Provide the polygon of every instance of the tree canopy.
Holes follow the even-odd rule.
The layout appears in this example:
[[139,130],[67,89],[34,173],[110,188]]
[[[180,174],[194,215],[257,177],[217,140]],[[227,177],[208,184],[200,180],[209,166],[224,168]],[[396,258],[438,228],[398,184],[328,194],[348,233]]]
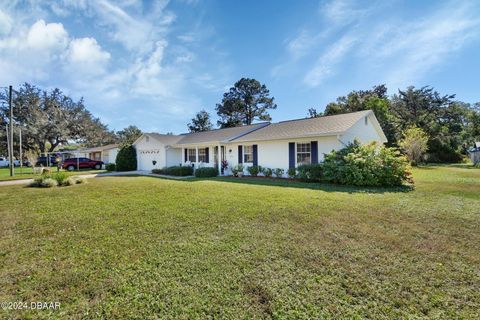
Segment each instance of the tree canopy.
[[191,122],[187,125],[190,132],[201,132],[210,130],[214,127],[210,120],[210,115],[207,111],[203,110],[202,110],[196,114],[195,117],[191,119]]
[[[35,150],[39,152],[52,152],[61,144],[67,144],[71,142],[78,142],[87,145],[94,145],[110,143],[115,141],[115,135],[86,109],[83,99],[75,101],[57,88],[50,91],[43,90],[33,85],[26,83],[15,92],[13,99],[15,127],[22,129],[22,146],[24,150]],[[8,105],[4,103],[0,108],[0,122],[6,123],[9,115]],[[7,100],[6,93],[2,93],[0,99]]]
[[131,125],[121,130],[116,133],[118,141],[121,146],[134,144],[133,143],[142,135],[142,131],[137,127],[133,125]]
[[466,152],[468,148],[472,146],[474,141],[480,138],[480,104],[473,105],[455,100],[455,95],[451,94],[443,95],[428,86],[418,89],[412,86],[389,97],[385,85],[378,85],[369,90],[353,91],[346,96],[342,96],[326,106],[325,115],[339,114],[371,109],[375,114],[391,146],[397,146],[405,131],[411,127],[418,127],[428,135],[428,154],[427,161],[436,162],[452,162],[459,161],[462,153]]
[[270,121],[271,117],[267,110],[276,109],[277,106],[274,102],[274,97],[270,97],[270,93],[265,85],[254,79],[246,78],[242,78],[233,85],[228,92],[224,93],[223,98],[221,103],[216,105],[217,114],[220,118],[218,124],[221,128],[252,124],[254,120]]

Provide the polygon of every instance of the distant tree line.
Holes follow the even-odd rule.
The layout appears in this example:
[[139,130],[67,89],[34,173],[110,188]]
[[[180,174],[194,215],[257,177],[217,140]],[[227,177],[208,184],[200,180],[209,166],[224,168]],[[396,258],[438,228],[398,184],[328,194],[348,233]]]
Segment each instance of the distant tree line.
[[[385,85],[377,85],[370,90],[360,91],[352,91],[346,96],[341,96],[334,102],[328,104],[323,113],[316,113],[316,116],[338,114],[366,110],[373,110],[380,124],[388,139],[388,146],[399,146],[408,132],[412,133],[411,128],[419,128],[427,135],[427,162],[455,162],[460,161],[462,157],[473,145],[474,141],[480,141],[480,103],[471,104],[455,100],[455,94],[443,95],[428,86],[420,88],[409,87],[405,90],[400,90],[391,96],[386,96],[387,89]],[[313,112],[309,111],[311,117]]]
[[[50,91],[44,90],[27,82],[17,89],[13,95],[14,115],[14,155],[18,157],[19,143],[18,135],[20,128],[22,133],[22,147],[25,152],[31,151],[37,153],[50,152],[73,145],[88,147],[98,146],[113,143],[129,144],[141,135],[141,131],[133,125],[117,132],[111,130],[97,118],[92,115],[87,109],[82,98],[76,101],[57,88]],[[3,91],[0,95],[0,154],[5,155],[7,151],[6,126],[8,122],[9,112],[7,93]]]
[[[369,90],[352,91],[345,96],[338,97],[335,102],[328,103],[322,112],[314,108],[308,108],[308,117],[316,117],[368,110],[373,110],[388,140],[388,146],[401,147],[411,150],[412,146],[407,146],[406,142],[413,141],[411,135],[426,137],[427,162],[458,162],[475,141],[480,141],[480,103],[470,104],[456,100],[454,94],[442,95],[429,86],[420,88],[410,87],[388,97],[387,88],[384,84],[375,86]],[[277,107],[266,86],[255,79],[242,78],[238,81],[224,94],[221,102],[217,104],[215,109],[219,118],[217,122],[218,127],[223,128],[250,124],[255,121],[271,121],[270,111]],[[188,127],[190,132],[211,130],[213,126],[209,112],[202,110],[192,120]],[[418,133],[415,128],[421,129]]]

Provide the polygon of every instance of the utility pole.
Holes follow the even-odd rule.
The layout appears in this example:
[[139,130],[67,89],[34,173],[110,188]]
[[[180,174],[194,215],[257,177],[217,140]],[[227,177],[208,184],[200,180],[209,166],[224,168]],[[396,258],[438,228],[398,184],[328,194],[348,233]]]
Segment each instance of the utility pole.
[[20,167],[20,174],[23,174],[23,161],[22,138],[22,131],[20,127],[19,132],[19,149]]
[[9,121],[9,132],[10,136],[8,137],[9,141],[9,160],[10,176],[13,176],[14,174],[13,152],[13,109],[12,96],[12,92],[13,90],[11,84],[9,87],[9,108],[10,112]]

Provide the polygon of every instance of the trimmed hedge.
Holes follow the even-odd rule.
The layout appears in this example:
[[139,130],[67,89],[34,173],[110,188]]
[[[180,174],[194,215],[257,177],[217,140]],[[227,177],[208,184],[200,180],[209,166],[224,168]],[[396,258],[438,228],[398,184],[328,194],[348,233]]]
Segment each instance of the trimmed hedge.
[[107,171],[112,172],[110,171],[115,171],[116,169],[116,165],[113,163],[107,163],[105,167]]
[[195,176],[200,178],[209,177],[214,177],[218,176],[218,170],[217,168],[209,167],[203,167],[195,170]]
[[247,167],[247,170],[251,176],[257,176],[261,171],[261,167],[259,166],[251,166]]
[[120,149],[117,155],[116,160],[116,167],[117,171],[132,171],[137,170],[137,161],[136,152],[135,148],[131,145],[127,146],[125,146]]
[[298,171],[297,177],[301,180],[307,182],[318,182],[322,181],[323,171],[323,165],[321,164],[306,164],[304,165],[300,165],[297,169],[297,173]]
[[189,166],[173,166],[171,167],[167,167],[160,169],[154,169],[153,168],[152,173],[165,175],[178,176],[189,176],[193,175],[193,168]]

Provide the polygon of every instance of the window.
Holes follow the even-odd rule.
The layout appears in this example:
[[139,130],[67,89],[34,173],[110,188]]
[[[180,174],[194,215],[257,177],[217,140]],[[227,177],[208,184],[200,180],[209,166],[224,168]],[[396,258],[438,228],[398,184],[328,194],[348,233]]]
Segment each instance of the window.
[[206,148],[199,148],[198,151],[198,161],[201,162],[206,162],[207,157],[206,152]]
[[244,163],[253,163],[253,146],[249,145],[251,146],[243,146],[243,157]]
[[368,117],[366,116],[364,120],[365,121],[365,125],[368,125]]
[[297,166],[299,165],[306,164],[310,164],[311,162],[311,144],[309,143],[297,143]]
[[188,151],[188,155],[187,160],[191,162],[196,162],[196,149],[187,149]]

